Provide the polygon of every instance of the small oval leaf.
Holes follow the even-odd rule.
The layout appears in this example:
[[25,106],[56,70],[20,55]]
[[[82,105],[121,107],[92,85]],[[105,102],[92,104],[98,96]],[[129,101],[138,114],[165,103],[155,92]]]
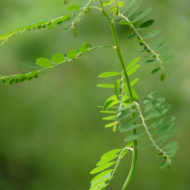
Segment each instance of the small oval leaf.
[[109,0],[111,1],[108,1],[104,3],[103,2],[103,6],[108,6],[112,4],[113,2],[114,4],[114,0]]
[[78,53],[78,51],[74,49],[70,51],[67,53],[67,58],[72,59],[76,57]]
[[121,7],[122,7],[126,4],[122,1],[120,1],[119,3],[118,1],[118,6]]
[[160,67],[155,69],[150,73],[154,74],[160,71],[162,69]]
[[120,79],[116,81],[115,86],[115,92],[118,99],[120,98],[120,86],[121,80]]
[[36,60],[37,65],[41,66],[42,67],[49,68],[47,67],[52,67],[52,63],[50,62],[51,61],[45,58],[40,58]]
[[59,53],[57,54],[55,54],[52,58],[52,62],[57,64],[60,63],[64,62],[65,60],[65,58],[63,54]]
[[87,49],[89,49],[91,45],[90,44],[86,42],[86,43],[83,44],[80,48],[80,52],[84,53],[85,52],[89,50]]
[[160,77],[160,80],[163,82],[165,79],[165,74],[163,72]]
[[81,9],[79,8],[82,8],[77,5],[72,5],[66,8],[67,11],[75,11]]
[[139,26],[138,30],[140,30],[150,27],[154,22],[154,20],[149,20],[145,22]]

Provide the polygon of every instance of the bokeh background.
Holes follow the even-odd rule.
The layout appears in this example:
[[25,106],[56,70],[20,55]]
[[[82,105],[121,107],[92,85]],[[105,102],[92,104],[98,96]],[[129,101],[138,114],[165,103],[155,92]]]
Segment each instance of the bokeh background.
[[[95,87],[99,83],[111,81],[96,78],[99,74],[106,71],[121,70],[117,55],[110,49],[101,49],[86,54],[79,59],[56,68],[52,73],[47,73],[34,80],[5,88],[0,83],[0,190],[84,190],[89,188],[89,183],[92,177],[88,174],[95,166],[102,154],[114,148],[122,148],[125,144],[121,135],[104,128],[105,122],[101,120],[103,115],[99,113],[98,105],[102,105],[108,96],[114,94],[113,90],[106,90]],[[169,0],[156,0],[152,1],[144,0],[143,7],[152,7],[153,9],[147,18],[157,20],[150,30],[161,29],[163,34],[170,42],[175,59],[167,67],[172,75],[164,82],[160,82],[158,74],[151,76],[150,72],[155,66],[145,63],[142,57],[140,63],[141,67],[136,75],[140,80],[135,88],[141,99],[150,92],[159,91],[161,97],[165,97],[168,103],[172,105],[170,114],[175,116],[179,131],[172,138],[179,141],[180,148],[173,162],[171,169],[159,170],[159,164],[163,161],[144,150],[139,150],[137,168],[129,189],[134,190],[161,190],[190,190],[190,159],[189,140],[190,128],[189,124],[190,104],[190,77],[189,73],[190,67],[190,42],[189,38],[190,30],[190,0],[177,1]],[[57,27],[51,30],[38,30],[18,35],[0,47],[0,75],[8,75],[28,71],[19,64],[25,61],[35,62],[36,58],[43,57],[49,58],[56,53],[65,53],[74,48],[79,48],[85,41],[95,45],[112,45],[113,42],[109,26],[98,10],[92,10],[78,25],[79,37],[75,38],[72,32],[63,33],[63,27]],[[27,0],[0,0],[0,33],[6,33],[35,20],[56,18],[65,14],[65,6],[62,0],[43,1],[35,0],[31,1]],[[131,31],[123,26],[117,26],[117,32],[126,64],[140,55],[140,48],[137,42],[126,40]],[[122,186],[131,163],[131,153],[129,153],[123,161],[117,174],[108,190],[118,190]],[[71,4],[82,2],[77,0],[71,0]]]

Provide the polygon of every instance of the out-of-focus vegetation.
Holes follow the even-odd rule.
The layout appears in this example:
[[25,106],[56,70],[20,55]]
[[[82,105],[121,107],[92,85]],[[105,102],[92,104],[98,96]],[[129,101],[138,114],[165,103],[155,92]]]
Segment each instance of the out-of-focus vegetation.
[[[114,148],[123,147],[123,137],[118,133],[114,133],[109,129],[104,129],[104,123],[96,105],[102,105],[109,93],[95,86],[99,81],[98,76],[102,71],[121,70],[117,55],[112,53],[111,49],[96,50],[70,63],[60,66],[51,73],[47,73],[32,81],[5,88],[0,84],[0,170],[0,190],[71,190],[75,189],[80,190],[88,189],[91,177],[89,173],[104,152]],[[152,66],[144,63],[141,59],[141,68],[138,72],[140,80],[136,87],[137,92],[143,97],[154,90],[160,91],[160,95],[166,98],[167,102],[173,106],[169,114],[176,116],[179,131],[173,138],[179,140],[180,148],[177,155],[174,159],[170,170],[158,170],[160,160],[153,157],[150,153],[140,150],[138,156],[137,168],[129,189],[145,190],[149,189],[160,190],[188,190],[190,186],[190,167],[189,163],[190,153],[188,146],[190,129],[189,124],[190,90],[189,59],[190,40],[189,42],[190,26],[189,22],[190,14],[190,1],[157,0],[151,1],[144,0],[144,7],[152,6],[153,10],[148,17],[157,20],[152,28],[162,29],[162,35],[168,39],[175,55],[174,61],[168,65],[171,75],[164,83],[160,82],[158,74],[152,77],[150,73]],[[34,61],[41,56],[49,58],[56,53],[65,53],[74,48],[79,48],[85,41],[95,45],[112,45],[113,41],[108,23],[103,18],[100,12],[93,10],[78,25],[79,37],[75,38],[72,32],[63,33],[62,27],[57,27],[51,30],[38,30],[18,35],[0,48],[0,74],[7,75],[27,71],[19,64],[24,61]],[[11,31],[32,21],[45,18],[52,19],[65,14],[65,6],[61,0],[48,1],[4,0],[0,2],[0,34]],[[123,26],[119,26],[117,29],[126,64],[139,55],[140,46],[136,42],[127,40],[127,36],[131,33]],[[115,190],[122,185],[128,172],[131,161],[128,155],[112,184],[109,189]]]

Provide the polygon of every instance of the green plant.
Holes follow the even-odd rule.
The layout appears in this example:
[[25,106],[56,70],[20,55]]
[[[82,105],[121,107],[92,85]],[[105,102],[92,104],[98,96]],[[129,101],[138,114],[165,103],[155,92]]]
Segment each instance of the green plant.
[[[155,21],[149,20],[143,23],[139,27],[135,27],[135,23],[143,18],[150,12],[151,8],[148,8],[142,11],[131,20],[131,16],[136,12],[142,3],[142,1],[131,0],[125,7],[125,2],[113,0],[105,2],[100,1],[100,7],[96,7],[92,6],[93,0],[90,0],[81,5],[72,5],[67,7],[66,10],[72,12],[64,16],[51,20],[47,20],[36,23],[31,23],[27,26],[18,29],[14,31],[0,36],[0,40],[5,44],[9,39],[19,33],[36,29],[46,28],[51,29],[59,25],[63,25],[65,31],[73,30],[75,36],[78,37],[77,25],[84,16],[92,9],[96,9],[102,12],[111,28],[114,41],[114,46],[100,46],[94,47],[88,43],[84,43],[79,50],[74,49],[65,54],[57,54],[53,56],[51,60],[44,58],[37,59],[35,63],[25,62],[21,64],[26,67],[35,70],[17,75],[5,76],[1,76],[0,78],[5,86],[30,80],[38,77],[40,73],[44,73],[65,62],[69,62],[83,54],[92,50],[102,48],[112,48],[117,54],[121,64],[122,72],[107,72],[99,75],[99,78],[113,77],[117,76],[120,78],[113,84],[99,84],[98,87],[115,89],[115,94],[107,99],[105,103],[102,107],[102,113],[113,115],[102,118],[111,122],[104,127],[108,128],[112,127],[114,131],[127,132],[132,131],[133,135],[128,135],[125,139],[127,146],[121,149],[115,149],[108,152],[102,156],[95,169],[91,171],[91,174],[97,174],[92,180],[90,190],[96,190],[105,189],[109,184],[115,174],[121,160],[126,154],[128,150],[133,151],[133,159],[131,169],[121,190],[127,189],[133,175],[136,166],[137,154],[138,148],[152,148],[157,155],[164,158],[164,161],[159,168],[163,168],[171,165],[172,158],[175,154],[179,146],[176,141],[165,145],[165,141],[176,132],[176,125],[173,123],[174,117],[165,117],[154,122],[148,125],[149,120],[156,119],[160,117],[170,109],[170,105],[163,105],[165,98],[156,98],[158,92],[154,92],[145,97],[139,104],[139,97],[133,87],[139,78],[130,81],[129,77],[140,67],[136,65],[140,58],[136,58],[126,66],[123,59],[118,40],[114,24],[125,25],[132,28],[133,32],[129,39],[135,39],[143,48],[142,52],[147,53],[146,58],[146,62],[156,63],[158,66],[151,72],[154,74],[160,72],[160,78],[162,82],[170,74],[165,68],[166,63],[172,60],[173,56],[168,54],[170,53],[170,48],[165,48],[168,42],[163,42],[164,38],[160,37],[149,44],[145,40],[156,36],[161,32],[158,30],[154,31],[142,37],[140,34],[141,30],[148,29]],[[141,142],[142,139],[146,141],[141,145],[137,145],[137,141]],[[110,5],[108,12],[104,9]],[[64,0],[65,5],[70,1]],[[127,16],[123,15],[128,11]],[[137,133],[137,129],[142,132]],[[107,169],[111,167],[112,165],[112,169]]]

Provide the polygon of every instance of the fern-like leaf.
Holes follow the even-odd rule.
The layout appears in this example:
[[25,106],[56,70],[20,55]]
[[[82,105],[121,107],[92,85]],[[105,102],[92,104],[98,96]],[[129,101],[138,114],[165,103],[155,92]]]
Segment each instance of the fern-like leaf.
[[[120,122],[118,129],[121,132],[125,132],[142,127],[144,127],[145,132],[138,133],[134,135],[130,135],[125,138],[125,141],[139,140],[148,139],[150,140],[150,144],[141,145],[136,148],[153,147],[158,156],[164,157],[165,161],[159,168],[163,168],[171,165],[172,159],[176,152],[179,147],[178,143],[174,142],[164,145],[165,141],[170,137],[177,131],[175,123],[170,123],[174,121],[174,117],[165,117],[158,120],[154,122],[149,126],[147,125],[147,121],[159,118],[163,115],[169,110],[171,106],[167,104],[166,105],[162,105],[166,99],[162,98],[155,99],[157,92],[150,93],[146,98],[145,97],[141,103],[133,102],[131,105],[118,110],[117,113],[121,113],[114,121]],[[136,112],[136,117],[132,118],[128,118],[131,112]],[[135,108],[131,110],[130,108],[135,106]],[[134,124],[134,122],[138,122],[140,124]],[[152,129],[156,129],[153,132]]]
[[[115,15],[108,18],[112,20],[112,22],[124,25],[128,25],[132,28],[133,32],[128,38],[129,39],[135,39],[143,48],[144,49],[140,52],[145,52],[149,54],[145,57],[146,64],[147,63],[152,63],[156,62],[159,66],[159,67],[155,69],[150,73],[154,74],[160,71],[162,72],[160,78],[162,82],[166,77],[170,76],[169,75],[169,73],[165,68],[165,64],[171,61],[173,57],[174,56],[170,55],[169,56],[171,48],[166,48],[168,41],[163,42],[164,38],[160,37],[148,44],[147,41],[148,40],[153,38],[160,34],[161,30],[156,30],[151,32],[143,37],[143,36],[138,32],[149,27],[154,23],[154,20],[149,20],[143,23],[138,27],[137,27],[133,24],[142,19],[150,12],[151,8],[147,8],[142,11],[132,19],[131,18],[137,10],[138,10],[142,3],[142,1],[136,2],[135,4],[136,0],[132,0],[124,9],[123,13],[115,14],[113,14]],[[123,14],[127,12],[128,11],[127,17]]]
[[[2,44],[3,45],[12,37],[13,37],[17,34],[37,29],[42,29],[44,28],[51,29],[58,25],[65,24],[64,26],[70,25],[72,26],[67,27],[65,31],[67,30],[73,29],[75,35],[76,37],[78,33],[77,30],[77,23],[83,18],[85,14],[89,12],[90,8],[90,6],[93,2],[93,0],[89,0],[84,6],[73,5],[66,8],[67,11],[72,11],[72,13],[70,13],[64,16],[62,16],[58,18],[50,20],[44,20],[37,22],[32,22],[28,24],[29,25],[17,29],[11,32],[0,35],[0,42],[1,40],[3,41]],[[64,1],[64,3],[68,3],[68,1]]]
[[[114,176],[122,158],[125,156],[129,149],[130,150],[133,152],[133,150],[131,147],[133,143],[131,142],[130,141],[127,145],[127,146],[122,149],[114,149],[110,151],[109,151],[102,156],[100,161],[97,163],[97,167],[93,169],[90,173],[91,174],[97,174],[91,181],[91,186],[89,190],[101,190],[107,187]],[[111,169],[109,168],[112,167]]]

